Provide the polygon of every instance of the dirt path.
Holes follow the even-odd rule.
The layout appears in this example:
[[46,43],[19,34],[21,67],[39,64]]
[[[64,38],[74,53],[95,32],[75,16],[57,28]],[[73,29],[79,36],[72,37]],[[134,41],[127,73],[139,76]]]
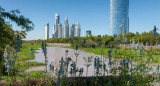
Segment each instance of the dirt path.
[[64,46],[70,46],[70,44],[68,43],[48,43],[46,44],[51,45]]

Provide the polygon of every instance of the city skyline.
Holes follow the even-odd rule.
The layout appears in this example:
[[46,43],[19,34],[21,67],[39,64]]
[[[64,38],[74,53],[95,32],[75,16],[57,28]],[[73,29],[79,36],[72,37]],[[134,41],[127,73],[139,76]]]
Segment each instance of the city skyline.
[[[65,18],[64,23],[65,24],[61,24],[60,19],[60,15],[56,13],[55,16],[55,24],[53,24],[53,32],[51,37],[49,38],[57,39],[55,38],[60,38],[75,37],[80,37],[81,35],[81,28],[79,22],[76,23],[78,24],[72,24],[72,25],[70,28],[68,18]],[[46,28],[45,31],[46,32]],[[44,34],[46,35],[46,33]]]
[[[33,31],[27,33],[27,39],[43,39],[44,37],[44,23],[48,21],[50,24],[49,28],[53,27],[54,21],[54,17],[55,13],[59,14],[64,15],[70,20],[69,23],[72,24],[78,20],[80,22],[83,29],[81,32],[82,32],[82,36],[86,36],[85,35],[86,30],[90,29],[92,30],[92,34],[93,36],[109,34],[110,30],[109,24],[110,20],[109,18],[110,12],[110,0],[100,0],[102,1],[96,0],[76,0],[75,2],[72,0],[66,0],[68,1],[62,0],[57,0],[53,1],[49,0],[44,3],[44,1],[43,0],[39,0],[38,2],[35,0],[29,0],[25,1],[17,0],[11,1],[5,0],[1,0],[1,1],[0,5],[8,11],[10,10],[19,9],[23,15],[27,17],[31,20],[32,20],[35,25],[35,27]],[[160,1],[159,0],[155,0],[154,2],[150,0],[130,0],[129,4],[130,4],[129,16],[130,24],[130,32],[131,32],[135,33],[136,31],[141,32],[147,31],[145,32],[147,32],[153,29],[154,25],[156,25],[158,29],[160,26],[159,24],[160,20],[159,14],[160,12],[158,11],[160,7],[158,3],[160,3]],[[12,28],[13,26],[14,30],[20,30],[21,28],[16,26],[13,22]],[[66,19],[62,15],[61,20],[62,20]],[[49,32],[54,32],[51,28]],[[52,33],[50,33],[50,38],[51,36]],[[41,6],[44,5],[45,3],[45,6]],[[38,32],[38,33],[35,32],[39,31]]]

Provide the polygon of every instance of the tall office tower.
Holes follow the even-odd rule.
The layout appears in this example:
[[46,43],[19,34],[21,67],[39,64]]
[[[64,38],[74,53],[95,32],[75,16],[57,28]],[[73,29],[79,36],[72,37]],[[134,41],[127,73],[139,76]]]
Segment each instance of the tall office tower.
[[63,24],[62,27],[61,34],[62,32],[61,38],[64,38],[64,31],[63,33],[64,29]]
[[64,38],[69,37],[69,25],[67,17],[64,22],[63,34]]
[[78,21],[75,27],[75,32],[74,36],[76,37],[80,37],[81,32],[81,28],[79,23]]
[[123,26],[122,29],[124,33],[128,33],[129,31],[129,0],[110,0],[110,25],[111,35],[118,34],[120,34],[122,32],[120,26],[124,25]]
[[46,23],[45,26],[45,39],[49,39],[49,23]]
[[75,29],[75,24],[72,24],[71,28],[70,26],[70,37],[74,37]]
[[91,36],[91,30],[87,30],[86,32],[86,36]]
[[62,38],[62,24],[58,24],[58,38]]
[[53,25],[53,31],[52,38],[54,38],[55,32],[55,25]]
[[58,38],[58,25],[60,22],[60,16],[57,14],[55,14],[55,31],[54,38]]

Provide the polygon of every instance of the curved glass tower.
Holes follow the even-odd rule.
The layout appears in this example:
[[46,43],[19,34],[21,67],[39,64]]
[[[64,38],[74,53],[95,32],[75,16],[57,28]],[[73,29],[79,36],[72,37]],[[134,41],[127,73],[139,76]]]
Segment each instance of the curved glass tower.
[[111,35],[118,34],[122,33],[121,32],[121,28],[120,27],[123,23],[123,21],[125,21],[123,26],[122,29],[124,32],[124,33],[128,33],[129,31],[129,0],[110,0],[110,25]]

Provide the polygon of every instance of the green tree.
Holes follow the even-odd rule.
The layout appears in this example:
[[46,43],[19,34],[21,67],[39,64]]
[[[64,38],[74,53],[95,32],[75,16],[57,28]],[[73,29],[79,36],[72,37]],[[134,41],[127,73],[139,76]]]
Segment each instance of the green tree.
[[[2,71],[3,67],[3,55],[4,49],[5,49],[7,45],[12,45],[14,41],[14,33],[13,29],[12,29],[10,24],[7,22],[13,21],[11,22],[15,22],[17,25],[18,26],[23,27],[21,28],[28,32],[29,31],[33,30],[34,26],[34,24],[27,18],[26,18],[22,15],[20,15],[20,11],[18,10],[12,10],[8,12],[0,6],[0,80],[1,78],[1,77],[3,70]],[[6,20],[10,20],[10,21],[6,21]]]

